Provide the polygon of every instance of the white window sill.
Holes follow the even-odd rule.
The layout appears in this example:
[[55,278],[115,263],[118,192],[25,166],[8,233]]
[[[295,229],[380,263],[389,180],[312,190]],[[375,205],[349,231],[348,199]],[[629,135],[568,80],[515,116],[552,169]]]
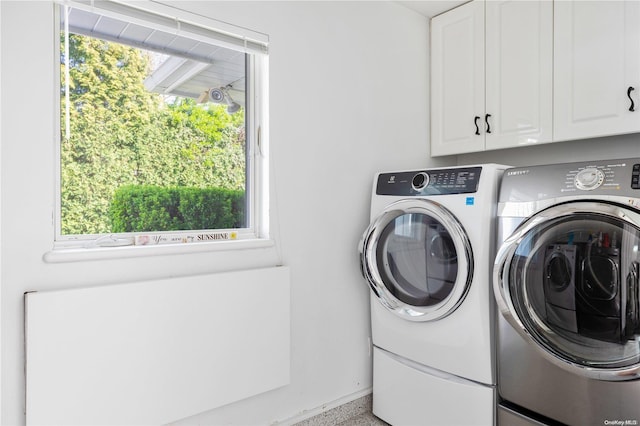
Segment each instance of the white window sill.
[[76,248],[54,249],[44,254],[43,259],[46,263],[60,263],[129,258],[168,255],[179,255],[212,252],[259,249],[269,248],[275,246],[274,241],[269,239],[248,239],[246,240],[223,241],[195,243],[189,244],[174,244],[147,246],[98,247],[94,248]]

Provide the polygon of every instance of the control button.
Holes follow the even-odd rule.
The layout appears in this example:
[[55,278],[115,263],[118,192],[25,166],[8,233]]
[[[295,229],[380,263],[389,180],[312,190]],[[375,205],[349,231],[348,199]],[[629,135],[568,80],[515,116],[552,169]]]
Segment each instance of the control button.
[[601,170],[594,168],[587,168],[578,172],[575,177],[574,181],[575,187],[581,190],[593,190],[601,186],[604,181],[605,176]]
[[421,190],[429,184],[429,175],[425,172],[420,172],[415,175],[414,176],[412,180],[412,188],[417,191]]

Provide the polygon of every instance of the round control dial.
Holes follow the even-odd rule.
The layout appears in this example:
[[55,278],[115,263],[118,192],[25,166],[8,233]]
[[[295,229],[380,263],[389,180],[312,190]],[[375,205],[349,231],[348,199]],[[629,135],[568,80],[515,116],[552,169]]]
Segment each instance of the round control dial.
[[412,188],[417,191],[419,191],[426,187],[429,183],[429,179],[430,181],[429,175],[425,172],[420,172],[415,175],[414,176],[412,180]]
[[604,181],[605,176],[601,170],[594,168],[587,168],[578,172],[575,177],[574,182],[577,189],[584,190],[592,190],[597,188],[601,186]]

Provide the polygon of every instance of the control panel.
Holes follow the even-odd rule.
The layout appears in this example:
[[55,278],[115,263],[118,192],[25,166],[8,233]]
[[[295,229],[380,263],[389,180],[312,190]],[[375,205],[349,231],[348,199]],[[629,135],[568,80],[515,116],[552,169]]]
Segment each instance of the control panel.
[[630,197],[640,202],[640,157],[630,159],[604,160],[525,167],[519,167],[506,170],[503,176],[499,201],[529,201],[571,196],[619,196]]
[[393,173],[381,173],[378,177],[376,191],[376,195],[412,196],[460,194],[477,192],[482,167],[462,167],[464,168],[444,169],[436,169],[416,171],[408,171]]
[[[600,188],[603,190],[619,190],[628,188],[635,189],[640,189],[638,182],[640,175],[640,163],[612,162],[601,164],[596,163],[581,165],[566,172],[566,186],[562,192],[583,191],[593,191]],[[629,178],[629,171],[631,171],[631,178]]]

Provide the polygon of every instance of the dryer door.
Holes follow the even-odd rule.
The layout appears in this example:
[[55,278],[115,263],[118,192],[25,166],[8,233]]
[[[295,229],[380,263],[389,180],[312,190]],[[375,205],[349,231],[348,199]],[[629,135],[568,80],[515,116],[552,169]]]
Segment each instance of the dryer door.
[[361,269],[374,294],[384,306],[401,317],[413,321],[425,321],[434,320],[447,316],[458,307],[466,295],[473,276],[473,256],[468,237],[458,220],[443,206],[425,199],[407,199],[391,204],[373,221],[365,232],[360,243]]
[[494,290],[501,313],[519,333],[553,363],[574,373],[601,380],[626,380],[640,378],[640,311],[639,306],[640,212],[617,204],[601,202],[574,202],[554,206],[538,213],[521,224],[499,249],[494,268]]

